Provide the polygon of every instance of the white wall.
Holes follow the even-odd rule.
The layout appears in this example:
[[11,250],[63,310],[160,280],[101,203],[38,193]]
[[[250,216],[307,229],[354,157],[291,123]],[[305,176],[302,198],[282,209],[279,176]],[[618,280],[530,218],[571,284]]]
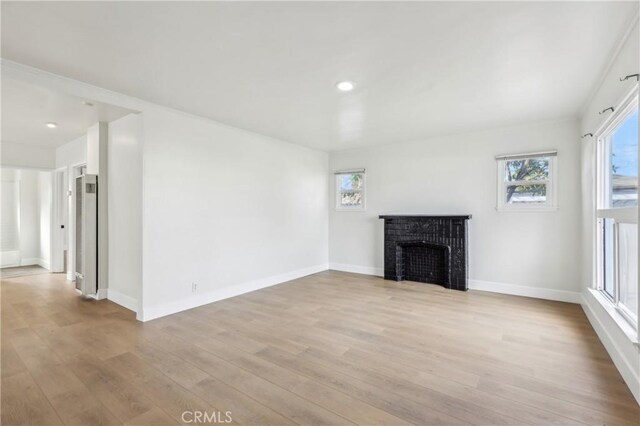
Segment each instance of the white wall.
[[[327,154],[276,140],[185,114],[159,108],[151,108],[143,113],[144,143],[143,270],[143,311],[140,316],[145,320],[326,269],[328,258],[327,228],[328,224]],[[192,292],[192,282],[197,283],[197,293]]]
[[[629,337],[630,333],[615,322],[609,312],[603,307],[589,290],[594,284],[593,268],[594,264],[594,234],[595,218],[594,213],[595,203],[594,199],[595,177],[595,139],[589,138],[582,141],[581,148],[581,182],[582,204],[581,212],[582,220],[581,236],[582,248],[581,281],[584,299],[583,307],[596,331],[635,397],[640,404],[640,356],[639,347],[633,344]],[[597,113],[608,107],[615,106],[637,81],[634,79],[624,82],[618,81],[621,77],[639,72],[640,64],[639,45],[640,33],[637,21],[618,52],[586,107],[581,122],[581,133],[595,133],[608,116]]]
[[84,135],[55,149],[55,168],[58,169],[64,167],[69,167],[75,165],[87,163],[87,136]]
[[51,258],[51,243],[52,209],[52,172],[38,172],[37,180],[38,202],[38,217],[39,239],[38,243],[39,259],[38,264],[50,270]]
[[[528,292],[551,298],[574,300],[580,288],[579,169],[578,122],[569,120],[429,139],[424,141],[337,152],[330,155],[330,171],[366,167],[366,212],[336,211],[333,207],[335,186],[331,175],[330,244],[330,262],[331,268],[383,275],[383,222],[377,215],[392,213],[451,214],[473,214],[469,224],[470,283],[474,288],[498,289],[509,292]],[[494,157],[499,154],[535,152],[547,149],[558,149],[558,210],[547,212],[505,212],[496,210],[497,165]]]
[[37,264],[40,257],[39,201],[38,190],[38,172],[33,170],[19,170],[20,190],[20,252],[22,265],[30,265]]
[[141,298],[142,286],[142,138],[142,117],[136,114],[132,114],[108,124],[108,166],[109,170],[108,203],[109,235],[108,298],[134,311],[138,311]]
[[2,166],[6,166],[22,168],[51,169],[55,166],[55,150],[51,148],[31,146],[21,144],[7,143],[3,142],[1,144],[1,162]]

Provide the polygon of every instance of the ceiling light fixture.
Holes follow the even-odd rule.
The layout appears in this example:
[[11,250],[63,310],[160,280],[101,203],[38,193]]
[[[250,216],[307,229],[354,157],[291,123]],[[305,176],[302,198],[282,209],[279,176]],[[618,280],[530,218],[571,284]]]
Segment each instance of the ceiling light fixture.
[[346,92],[353,90],[355,88],[355,84],[353,82],[349,81],[343,81],[341,82],[340,82],[336,85],[337,89],[341,91]]
[[53,122],[48,122],[47,121],[46,126],[49,128],[53,129],[57,127],[58,126],[57,123]]

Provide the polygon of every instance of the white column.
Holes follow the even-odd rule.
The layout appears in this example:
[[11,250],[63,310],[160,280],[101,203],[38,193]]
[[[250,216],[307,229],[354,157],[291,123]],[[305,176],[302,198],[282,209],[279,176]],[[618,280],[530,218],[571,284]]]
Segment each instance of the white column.
[[87,174],[94,174],[98,176],[98,293],[97,295],[98,299],[106,298],[108,285],[108,176],[108,123],[104,122],[99,122],[90,127],[87,131]]

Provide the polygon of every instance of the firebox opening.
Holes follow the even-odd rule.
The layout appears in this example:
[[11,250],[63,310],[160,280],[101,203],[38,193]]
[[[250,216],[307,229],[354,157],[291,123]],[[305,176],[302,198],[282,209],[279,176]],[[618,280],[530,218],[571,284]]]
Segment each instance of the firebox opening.
[[400,281],[404,280],[438,284],[448,286],[450,283],[450,249],[447,245],[429,243],[422,241],[407,242],[399,243],[397,247],[397,254],[396,258],[398,262],[396,280]]

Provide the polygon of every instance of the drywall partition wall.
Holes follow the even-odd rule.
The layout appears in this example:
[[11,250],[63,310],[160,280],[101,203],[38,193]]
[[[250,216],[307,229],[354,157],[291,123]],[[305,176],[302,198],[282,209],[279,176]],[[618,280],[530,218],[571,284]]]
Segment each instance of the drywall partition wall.
[[52,207],[52,173],[40,171],[37,177],[38,204],[39,254],[38,264],[46,269],[50,269],[51,257]]
[[110,123],[108,131],[108,152],[109,184],[108,190],[109,246],[108,276],[109,276],[108,298],[118,304],[137,312],[142,290],[142,156],[141,147],[142,137],[141,133],[142,117],[137,114],[131,114]]
[[[640,347],[632,342],[637,338],[637,333],[621,328],[590,290],[594,284],[594,257],[595,205],[594,193],[595,183],[595,139],[588,137],[576,142],[581,148],[581,187],[582,203],[581,207],[582,275],[583,307],[590,321],[636,399],[640,404]],[[593,95],[585,107],[581,122],[581,134],[595,133],[608,116],[598,113],[604,109],[616,105],[626,93],[638,83],[634,78],[621,83],[620,78],[640,72],[640,31],[637,19],[622,42],[616,55],[612,59],[610,66],[603,75],[601,83],[594,88]]]
[[69,167],[81,164],[86,164],[87,160],[87,136],[84,135],[67,143],[55,149],[55,168],[58,169],[64,167]]
[[55,150],[52,148],[32,146],[27,145],[1,142],[0,146],[1,158],[1,162],[2,166],[32,169],[53,169],[55,165]]
[[327,154],[269,138],[182,113],[159,108],[150,108],[143,111],[144,146],[143,263],[143,311],[139,317],[147,320],[327,269],[328,257],[327,227],[328,223]]
[[[469,222],[470,288],[481,289],[577,302],[580,287],[579,264],[579,148],[575,140],[579,130],[577,121],[569,120],[436,138],[423,141],[331,153],[330,171],[353,168],[366,168],[366,211],[337,211],[330,206],[330,268],[379,275],[383,273],[383,224],[377,215],[394,213],[441,214],[470,214],[474,216]],[[495,156],[501,154],[533,152],[557,148],[558,192],[558,209],[554,211],[508,212],[496,211],[497,183],[497,166]],[[333,204],[335,186],[330,175]]]
[[[76,96],[142,112],[143,166],[143,308],[138,313],[139,319],[150,319],[326,269],[328,265],[328,154],[301,147],[224,125],[56,75],[5,61],[2,70],[18,80],[31,82]],[[67,156],[58,150],[58,158]]]
[[39,263],[40,259],[40,216],[39,205],[38,182],[39,175],[38,171],[22,169],[18,171],[20,183],[20,246],[21,265],[35,265]]

